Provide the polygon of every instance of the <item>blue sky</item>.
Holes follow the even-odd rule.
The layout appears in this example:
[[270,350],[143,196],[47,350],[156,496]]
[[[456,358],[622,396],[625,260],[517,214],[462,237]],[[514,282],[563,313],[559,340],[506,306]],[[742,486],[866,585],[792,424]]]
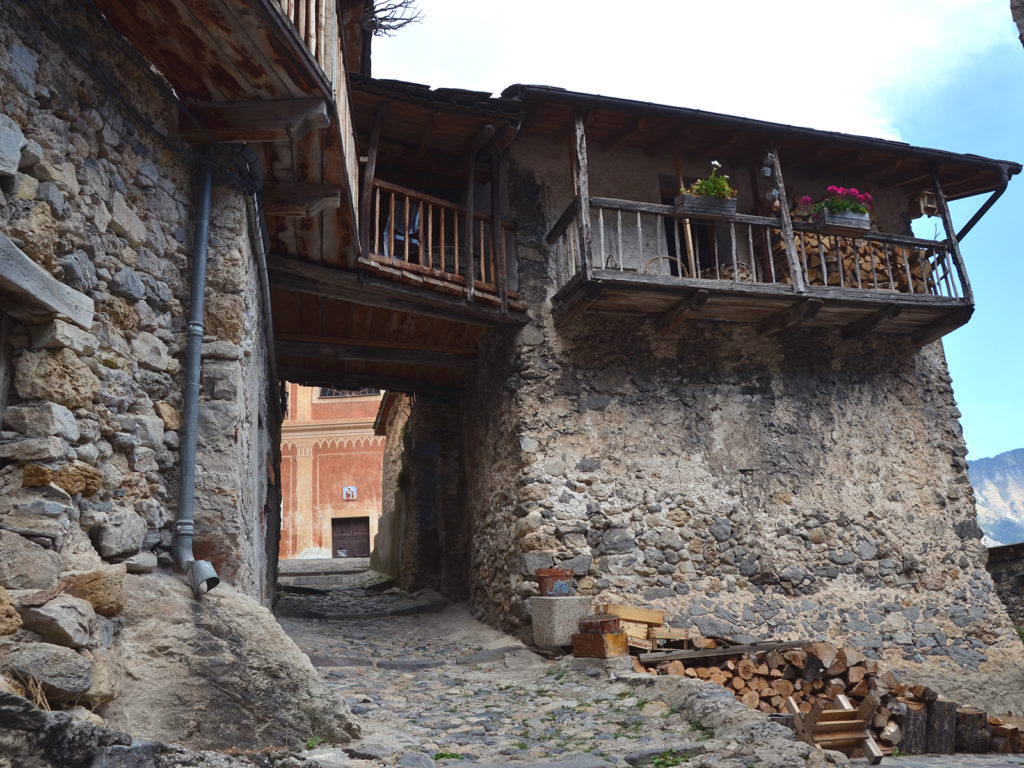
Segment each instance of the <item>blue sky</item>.
[[[860,0],[855,9],[843,5],[830,17],[828,5],[794,0],[721,0],[709,4],[671,0],[646,0],[640,13],[623,13],[621,3],[604,0],[519,0],[514,4],[488,0],[420,0],[425,20],[373,45],[373,75],[428,84],[498,92],[512,83],[539,83],[583,91],[697,108],[798,125],[904,140],[913,144],[1024,162],[1024,54],[1006,0]],[[1024,261],[1019,235],[1024,209],[1024,178],[1012,179],[1008,191],[963,242],[964,257],[978,306],[971,322],[944,340],[971,459],[1024,447]],[[982,202],[979,198],[953,207],[954,222],[961,226]]]

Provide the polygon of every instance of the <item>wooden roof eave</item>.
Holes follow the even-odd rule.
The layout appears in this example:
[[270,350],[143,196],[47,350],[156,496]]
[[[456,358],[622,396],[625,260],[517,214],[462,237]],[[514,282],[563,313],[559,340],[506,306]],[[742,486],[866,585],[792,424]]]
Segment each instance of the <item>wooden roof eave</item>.
[[[646,147],[672,144],[685,151],[686,139],[671,140],[673,135],[686,136],[697,126],[733,137],[738,134],[746,137],[745,147],[754,155],[774,145],[778,147],[784,162],[795,154],[811,151],[825,158],[829,152],[845,151],[841,161],[842,171],[855,179],[861,166],[891,168],[894,162],[899,164],[901,172],[887,175],[887,186],[904,186],[909,195],[931,190],[929,167],[936,164],[940,176],[970,174],[973,180],[960,179],[946,197],[956,199],[993,192],[999,189],[1004,179],[1020,173],[1023,168],[1019,163],[914,146],[902,142],[800,127],[692,109],[568,91],[545,86],[515,85],[503,90],[503,97],[521,100],[525,111],[532,115],[523,132],[550,133],[554,136],[563,136],[576,108],[587,111],[587,129],[594,128],[593,142]],[[725,140],[713,139],[703,147],[710,153],[722,147]],[[744,145],[730,137],[732,154],[740,151]],[[630,131],[639,120],[645,120],[644,131]]]

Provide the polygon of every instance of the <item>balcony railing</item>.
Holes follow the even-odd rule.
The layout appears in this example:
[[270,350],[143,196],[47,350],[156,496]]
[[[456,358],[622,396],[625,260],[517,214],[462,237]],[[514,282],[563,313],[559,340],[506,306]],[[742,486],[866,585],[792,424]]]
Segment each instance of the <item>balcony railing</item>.
[[[795,261],[788,257],[782,225],[778,218],[737,214],[724,221],[677,217],[673,206],[591,197],[589,269],[649,275],[654,282],[699,280],[723,287],[733,284],[793,285],[791,264],[798,266],[808,294],[830,288],[879,291],[964,300],[964,271],[947,242],[875,232],[852,237],[818,233],[810,222],[793,221]],[[581,272],[586,257],[578,217],[578,202],[572,201],[546,238],[554,246],[557,288],[561,288]]]
[[515,292],[508,290],[508,264],[515,246],[513,225],[474,211],[472,228],[467,227],[467,209],[450,202],[380,180],[373,180],[368,256],[360,260],[365,266],[389,272],[411,282],[421,282],[430,287],[480,301],[507,306],[507,298],[515,298]]

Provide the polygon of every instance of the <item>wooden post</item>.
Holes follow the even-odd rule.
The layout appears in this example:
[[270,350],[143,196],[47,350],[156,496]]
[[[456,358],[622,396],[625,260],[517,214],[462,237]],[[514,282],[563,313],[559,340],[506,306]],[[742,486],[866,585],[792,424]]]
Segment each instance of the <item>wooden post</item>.
[[948,246],[953,258],[960,280],[964,295],[964,299],[973,306],[974,302],[973,294],[960,251],[958,242],[939,177],[936,165],[932,164],[929,168],[936,195],[936,200],[947,237]]
[[492,158],[491,186],[492,198],[491,212],[492,216],[492,233],[493,250],[496,262],[497,287],[500,300],[500,310],[503,315],[508,315],[507,276],[507,255],[505,245],[505,236],[501,221],[501,217],[505,210],[507,158],[507,154],[504,152]]
[[[381,102],[376,109],[371,130],[366,166],[364,170],[360,203],[359,236],[359,254],[350,254],[348,268],[354,268],[357,255],[367,256],[369,249],[370,221],[372,206],[372,194],[376,162],[380,139],[381,125],[389,110],[389,102]],[[379,215],[379,211],[373,211],[373,215]]]
[[794,232],[785,191],[784,181],[777,147],[772,147],[771,152],[774,158],[774,174],[779,196],[781,224],[791,279],[794,291],[803,293],[806,289],[804,283],[801,266],[796,252]]
[[473,141],[467,153],[467,179],[465,240],[466,298],[471,301],[474,299],[476,274],[475,263],[473,251],[474,245],[474,226],[476,159],[479,150],[495,131],[493,125],[484,125]]
[[957,722],[957,704],[951,701],[937,700],[930,703],[927,708],[926,737],[926,752],[934,754],[953,754],[956,750]]
[[592,233],[590,221],[590,208],[589,175],[586,142],[582,112],[577,107],[574,111],[574,125],[575,169],[577,193],[578,213],[577,219],[580,243],[581,271],[584,282],[590,279],[592,256]]
[[907,711],[904,718],[903,727],[903,738],[900,749],[908,754],[920,754],[926,751],[927,740],[926,736],[927,720],[927,707],[924,703],[914,702],[906,702]]

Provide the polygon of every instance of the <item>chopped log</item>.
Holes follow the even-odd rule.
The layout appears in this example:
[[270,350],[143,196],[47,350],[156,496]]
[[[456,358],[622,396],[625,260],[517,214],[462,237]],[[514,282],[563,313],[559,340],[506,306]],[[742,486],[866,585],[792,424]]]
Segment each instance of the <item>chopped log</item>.
[[846,692],[846,683],[841,679],[837,678],[833,678],[828,680],[825,686],[824,692],[827,698],[833,699]]
[[892,719],[893,715],[892,711],[887,707],[881,707],[876,711],[871,726],[877,729],[881,729]]
[[989,751],[992,735],[986,713],[982,710],[971,708],[957,708],[956,746],[957,752],[982,753]]
[[871,678],[873,690],[881,697],[889,693],[898,684],[894,675],[891,671],[887,671]]
[[858,650],[851,646],[845,646],[842,650],[843,656],[848,666],[851,667],[858,665],[866,661],[867,657]]
[[680,675],[684,675],[686,671],[685,665],[681,661],[675,660],[671,660],[665,666],[665,670],[667,674]]
[[746,693],[741,697],[741,701],[748,709],[757,709],[760,703],[760,699],[756,692],[750,692]]
[[856,697],[862,697],[866,695],[870,692],[870,686],[869,688],[868,678],[864,678],[849,690],[849,694]]
[[[930,703],[938,699],[938,693],[929,687],[922,685],[913,685],[910,689],[911,693],[918,699]],[[895,679],[891,672],[887,672],[879,677],[891,677],[895,685]]]
[[892,746],[897,746],[901,743],[903,736],[902,730],[896,722],[890,721],[882,727],[879,738],[883,742]]
[[805,665],[807,654],[801,650],[790,650],[784,654],[785,659],[793,666],[799,669],[803,669]]
[[804,679],[812,681],[820,680],[824,676],[825,670],[825,666],[821,659],[814,655],[808,654],[805,659],[801,674]]
[[712,682],[723,686],[727,684],[728,678],[720,671],[710,674],[709,680]]
[[902,725],[903,733],[903,740],[900,751],[910,754],[920,754],[926,752],[927,742],[926,734],[927,730],[928,709],[924,703],[907,701],[906,706],[906,711]]
[[957,703],[939,699],[935,699],[927,705],[926,742],[926,752],[936,754],[953,754],[956,750],[957,718]]
[[734,676],[729,682],[732,688],[738,691],[747,688],[746,682],[743,678],[738,676]]
[[780,652],[776,650],[771,650],[765,654],[765,662],[768,667],[773,670],[781,669],[786,664],[786,660]]
[[786,697],[792,696],[794,692],[795,688],[792,682],[784,679],[780,679],[773,681],[771,688],[779,695]]
[[853,666],[848,669],[846,674],[848,682],[852,685],[855,685],[865,678],[864,677],[868,674],[863,666]]
[[693,667],[686,667],[684,671],[685,676],[692,678],[698,678],[697,670]]
[[630,657],[632,661],[635,671],[639,673],[646,673],[646,667],[642,664],[639,661],[636,657]]
[[878,674],[880,667],[880,662],[876,659],[866,659],[863,661],[863,665],[867,674]]
[[696,669],[697,677],[701,679],[709,679],[711,672],[708,667],[697,667]]
[[736,666],[736,669],[738,676],[745,680],[751,679],[757,672],[758,665],[752,660],[744,658],[740,660]]
[[828,668],[835,660],[838,654],[836,647],[829,643],[823,642],[815,642],[805,647],[804,650],[818,659],[824,668]]
[[762,662],[757,666],[756,673],[762,676],[768,676],[770,671],[769,667],[767,663]]

